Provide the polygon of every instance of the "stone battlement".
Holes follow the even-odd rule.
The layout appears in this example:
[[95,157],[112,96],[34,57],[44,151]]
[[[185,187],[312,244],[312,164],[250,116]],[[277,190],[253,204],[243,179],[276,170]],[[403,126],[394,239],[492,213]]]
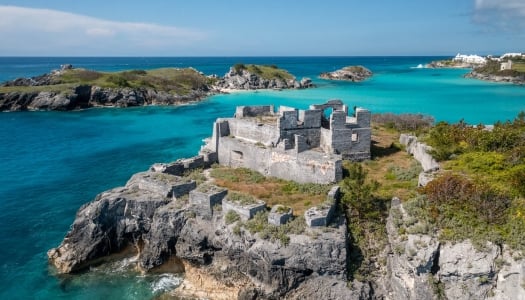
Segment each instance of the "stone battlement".
[[276,113],[273,105],[263,106],[238,106],[233,118],[220,118],[214,123],[212,136],[201,150],[201,154],[205,154],[209,157],[216,158],[219,164],[234,167],[246,167],[257,171],[267,176],[273,176],[298,182],[331,183],[342,179],[342,159],[361,160],[370,159],[371,131],[370,125],[371,112],[363,108],[355,108],[353,117],[348,115],[348,107],[340,100],[331,100],[323,104],[311,105],[308,110],[301,110],[291,107],[281,106]]

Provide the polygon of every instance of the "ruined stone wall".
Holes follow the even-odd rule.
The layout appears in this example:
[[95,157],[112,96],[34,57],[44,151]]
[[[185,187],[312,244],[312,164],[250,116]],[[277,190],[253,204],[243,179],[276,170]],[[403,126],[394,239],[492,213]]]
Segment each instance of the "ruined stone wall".
[[323,114],[322,110],[300,110],[298,114],[298,118],[300,123],[302,123],[303,128],[320,128],[321,126],[322,112]]
[[259,142],[265,145],[269,145],[278,143],[279,137],[279,131],[275,126],[264,124],[259,124],[253,120],[247,119],[228,119],[229,129],[230,135],[236,138],[240,138],[255,142]]
[[341,160],[340,156],[334,156],[330,159],[324,158],[325,154],[313,151],[309,151],[298,153],[294,150],[288,151],[281,151],[275,148],[258,146],[254,144],[230,137],[222,137],[219,143],[219,164],[233,167],[245,167],[259,172],[267,176],[273,176],[284,179],[293,180],[302,183],[328,183],[337,181],[342,178],[341,167]]
[[329,129],[321,128],[320,133],[320,147],[324,152],[329,153],[333,153],[332,144],[332,134],[330,130]]
[[350,142],[350,146],[349,151],[342,153],[344,159],[348,159],[358,161],[366,160],[371,158],[371,154],[370,150],[371,144],[371,132],[370,128],[355,128],[351,130]]
[[238,106],[236,109],[235,116],[236,118],[251,117],[262,116],[273,115],[274,113],[274,107],[273,105],[269,105],[267,106]]
[[370,128],[371,120],[371,114],[369,110],[362,108],[356,108],[355,113],[357,121],[357,125],[361,128]]
[[321,142],[321,132],[319,128],[315,128],[317,129],[300,129],[286,130],[281,132],[281,140],[285,139],[289,139],[292,143],[295,141],[295,135],[303,136],[305,139],[310,148],[315,148],[320,146]]

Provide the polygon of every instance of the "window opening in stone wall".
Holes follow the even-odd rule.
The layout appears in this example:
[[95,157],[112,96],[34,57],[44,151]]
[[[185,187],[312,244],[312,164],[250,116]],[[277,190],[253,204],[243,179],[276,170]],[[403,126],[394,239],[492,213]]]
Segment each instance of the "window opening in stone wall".
[[352,137],[351,138],[352,142],[358,142],[358,138],[359,138],[357,133],[352,133]]
[[241,160],[243,157],[243,152],[235,150],[233,150],[232,153],[232,158],[237,160]]

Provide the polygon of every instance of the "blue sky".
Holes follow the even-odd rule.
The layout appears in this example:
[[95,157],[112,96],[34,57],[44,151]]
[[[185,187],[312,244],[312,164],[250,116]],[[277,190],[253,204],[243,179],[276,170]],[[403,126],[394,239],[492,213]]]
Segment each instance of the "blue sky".
[[507,52],[525,52],[525,0],[327,0],[321,1],[307,0],[297,1],[275,0],[256,1],[236,0],[221,1],[201,0],[144,1],[98,0],[83,1],[63,0],[0,0],[0,56],[284,56],[307,55],[317,56],[392,55],[454,55],[458,52],[469,54],[499,54]]

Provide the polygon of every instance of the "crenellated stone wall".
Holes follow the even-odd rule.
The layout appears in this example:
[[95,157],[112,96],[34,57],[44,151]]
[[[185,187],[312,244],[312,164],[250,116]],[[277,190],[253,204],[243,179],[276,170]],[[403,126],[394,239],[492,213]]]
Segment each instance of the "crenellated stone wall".
[[[360,160],[370,159],[371,134],[370,121],[370,112],[363,108],[356,108],[354,117],[348,117],[348,108],[341,100],[331,100],[324,104],[310,106],[310,110],[299,110],[292,107],[281,106],[277,112],[273,112],[273,106],[242,106],[237,108],[234,118],[218,118],[213,127],[213,135],[202,149],[201,154],[211,153],[217,156],[217,163],[233,167],[244,167],[252,169],[268,176],[272,176],[304,183],[308,182],[327,183],[338,181],[342,178],[341,159]],[[330,118],[326,119],[324,112],[328,109],[333,109]]]

